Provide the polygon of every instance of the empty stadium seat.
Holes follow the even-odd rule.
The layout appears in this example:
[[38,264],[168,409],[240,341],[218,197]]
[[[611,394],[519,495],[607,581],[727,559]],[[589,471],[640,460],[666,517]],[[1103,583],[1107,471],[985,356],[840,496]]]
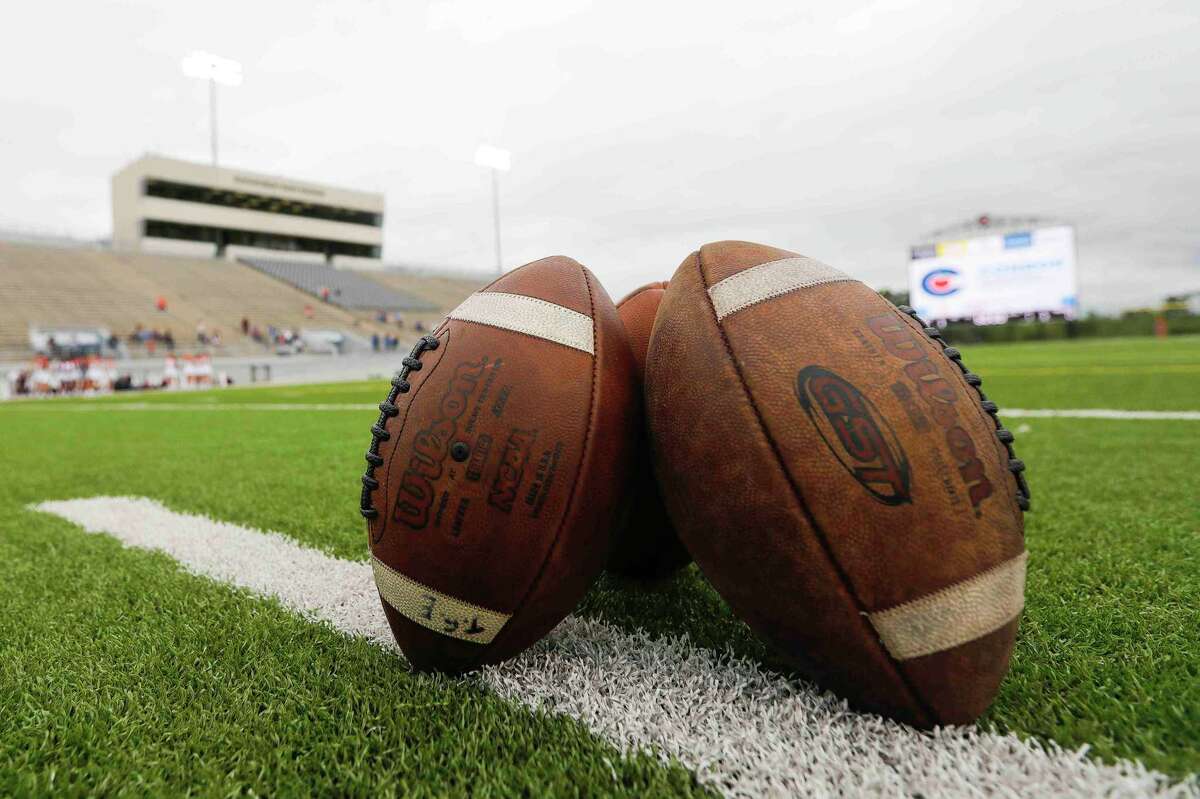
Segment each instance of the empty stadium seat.
[[424,313],[440,311],[438,306],[404,291],[388,287],[352,271],[338,270],[323,264],[298,262],[284,259],[243,258],[238,261],[323,300],[322,289],[329,289],[328,302],[347,309],[370,309]]
[[383,270],[374,270],[359,273],[363,278],[382,284],[387,287],[419,297],[446,312],[456,307],[470,294],[479,290],[494,279],[494,275],[442,274],[424,269],[390,268]]
[[[0,352],[20,358],[30,353],[29,330],[38,327],[103,327],[124,339],[138,322],[148,328],[170,329],[183,352],[196,347],[195,329],[202,321],[208,331],[221,330],[224,352],[229,354],[261,352],[262,346],[241,335],[240,322],[244,316],[265,330],[268,325],[296,330],[308,328],[355,331],[369,336],[374,327],[370,320],[337,307],[314,301],[312,297],[244,265],[230,261],[139,253],[125,253],[97,248],[52,247],[0,242]],[[155,310],[155,299],[161,295],[168,301],[166,311]]]

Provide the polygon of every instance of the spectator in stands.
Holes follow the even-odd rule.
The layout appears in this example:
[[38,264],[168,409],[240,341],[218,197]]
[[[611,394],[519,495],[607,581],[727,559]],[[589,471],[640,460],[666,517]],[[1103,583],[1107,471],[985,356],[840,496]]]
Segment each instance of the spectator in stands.
[[77,362],[73,360],[67,360],[57,364],[60,390],[64,393],[74,393],[78,390],[82,390],[82,382],[83,374]]
[[244,316],[241,320],[241,331],[244,336],[249,335],[251,326],[248,318]]
[[323,301],[327,303],[330,301],[330,289],[325,286],[321,286],[319,292],[320,296]]
[[380,337],[378,333],[372,333],[371,340],[372,350],[376,352],[380,352],[380,347],[381,341]]
[[167,299],[161,295],[156,298],[155,306],[159,312],[165,312],[168,306]]
[[394,320],[398,329],[404,329],[404,320],[402,316],[398,313],[394,316]]
[[210,355],[197,356],[196,363],[196,373],[197,383],[200,385],[212,386],[213,382],[213,370]]
[[311,304],[305,304],[303,311],[306,318],[311,319],[315,316],[315,310]]
[[175,348],[175,341],[172,333],[170,329],[166,329],[162,334],[162,342],[169,351],[173,352]]
[[99,360],[94,357],[88,357],[82,360],[81,367],[83,371],[81,385],[82,390],[86,393],[94,392],[103,387],[106,382],[103,371],[100,367]]
[[425,331],[425,328],[421,320],[417,320],[414,326],[414,330],[418,333],[421,333]]
[[205,347],[208,343],[208,336],[205,322],[202,320],[196,324],[196,339],[198,344]]
[[387,312],[383,310],[379,310],[376,314],[375,319],[376,322],[383,324],[387,322]]
[[53,376],[53,371],[48,368],[48,362],[44,359],[39,359],[38,365],[31,374],[30,378],[30,382],[32,386],[32,393],[43,394],[50,394],[57,393],[57,378]]

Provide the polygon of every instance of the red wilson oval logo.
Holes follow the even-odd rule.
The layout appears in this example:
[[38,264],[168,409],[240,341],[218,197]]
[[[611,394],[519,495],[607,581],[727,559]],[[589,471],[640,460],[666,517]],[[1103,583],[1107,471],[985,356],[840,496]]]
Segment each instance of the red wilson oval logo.
[[909,462],[894,432],[877,408],[852,384],[829,370],[810,365],[799,372],[795,385],[797,398],[831,451],[848,473],[876,499],[884,504],[895,505],[911,502]]

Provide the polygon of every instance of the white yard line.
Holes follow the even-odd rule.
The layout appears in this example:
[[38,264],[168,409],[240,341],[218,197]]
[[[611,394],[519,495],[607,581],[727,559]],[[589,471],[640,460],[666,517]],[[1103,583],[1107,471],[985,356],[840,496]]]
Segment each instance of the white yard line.
[[[803,684],[768,673],[748,659],[695,647],[685,637],[654,640],[644,633],[630,633],[598,620],[570,617],[542,642],[514,661],[485,670],[476,678],[500,696],[528,707],[570,716],[621,751],[653,749],[695,771],[702,783],[729,796],[793,795],[1058,796],[1200,796],[1196,778],[1172,785],[1170,779],[1131,760],[1107,764],[1088,759],[1085,746],[1075,751],[968,728],[948,728],[927,735],[879,718],[848,711],[844,704]],[[335,558],[281,535],[172,511],[150,498],[97,497],[42,503],[31,508],[62,517],[91,532],[111,535],[130,547],[164,551],[190,572],[270,597],[310,619],[328,622],[344,634],[363,637],[398,655],[376,594],[369,564]]]
[[[19,401],[0,406],[0,410],[44,410],[70,412],[139,411],[377,411],[379,406],[369,403],[292,403],[284,402],[262,403],[175,402],[101,402]],[[1129,420],[1200,421],[1200,411],[1163,411],[1107,409],[1034,409],[1002,408],[999,413],[1000,417],[1027,418],[1060,418]]]
[[1001,408],[999,412],[1000,417],[1033,418],[1063,418],[1129,420],[1155,420],[1200,421],[1200,411],[1166,411],[1099,409],[1029,409]]

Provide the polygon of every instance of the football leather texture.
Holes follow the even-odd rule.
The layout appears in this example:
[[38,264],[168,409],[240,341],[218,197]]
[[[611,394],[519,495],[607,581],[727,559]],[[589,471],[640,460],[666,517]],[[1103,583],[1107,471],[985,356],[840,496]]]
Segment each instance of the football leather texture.
[[859,707],[922,727],[972,722],[989,706],[1006,672],[1023,604],[1026,557],[1022,524],[1029,492],[1006,431],[955,349],[946,347],[937,334],[863,284],[814,259],[745,241],[708,244],[682,262],[664,295],[650,342],[645,375],[646,408],[657,472],[674,526],[707,577],[742,619],[789,658],[797,668]]
[[574,608],[606,564],[615,527],[628,500],[630,464],[641,409],[634,360],[614,304],[591,273],[569,257],[550,257],[518,268],[467,298],[408,358],[382,408],[364,485],[363,512],[367,518],[373,569],[385,612],[400,648],[415,668],[457,673],[513,657],[544,636]]
[[[652,580],[667,577],[690,562],[691,557],[674,531],[664,505],[653,471],[649,442],[644,425],[639,425],[632,486],[632,499],[627,522],[617,532],[608,564],[608,571],[627,577]],[[655,318],[668,282],[653,282],[635,290],[617,303],[617,310],[626,331],[637,367],[638,389],[640,393],[647,351]]]

